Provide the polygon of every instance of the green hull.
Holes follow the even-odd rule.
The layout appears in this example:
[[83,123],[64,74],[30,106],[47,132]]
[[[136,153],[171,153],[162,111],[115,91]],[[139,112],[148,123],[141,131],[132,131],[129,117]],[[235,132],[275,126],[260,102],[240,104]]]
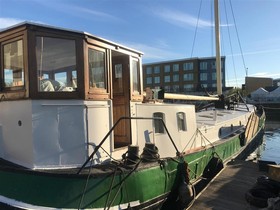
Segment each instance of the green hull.
[[[102,168],[96,169],[83,169],[82,174],[76,175],[76,171],[64,170],[65,171],[42,172],[1,165],[0,170],[0,202],[16,206],[24,205],[31,209],[36,206],[43,207],[70,209],[95,209],[122,205],[123,208],[128,207],[128,202],[132,206],[136,205],[142,207],[150,205],[163,200],[178,182],[181,172],[178,168],[183,159],[188,163],[190,180],[193,182],[203,175],[205,168],[209,162],[213,155],[218,156],[223,162],[229,160],[233,155],[237,155],[245,146],[242,147],[242,139],[240,134],[237,133],[226,140],[220,141],[220,143],[193,153],[185,155],[179,161],[179,158],[174,158],[162,159],[158,162],[148,163],[143,162],[131,169],[120,167],[112,166],[107,169]],[[262,134],[264,121],[261,121],[256,134],[252,140],[246,147],[262,138]]]

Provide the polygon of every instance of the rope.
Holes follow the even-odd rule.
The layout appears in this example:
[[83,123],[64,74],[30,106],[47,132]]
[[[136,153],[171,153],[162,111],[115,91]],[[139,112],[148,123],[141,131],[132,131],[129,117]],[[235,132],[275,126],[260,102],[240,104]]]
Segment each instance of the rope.
[[[229,29],[229,27],[227,27],[229,39],[230,46],[232,58],[233,66],[235,77],[236,87],[238,86],[237,79],[236,70],[235,61],[233,56],[233,52],[232,41]],[[227,26],[229,26],[228,16],[227,13],[227,8],[225,3],[224,5],[226,18]]]
[[234,13],[232,5],[231,0],[229,0],[232,14],[234,22],[235,29],[237,36],[239,46],[242,58],[243,64],[246,74],[247,77],[248,75],[248,68],[246,68],[244,57],[242,49],[240,40],[237,28],[237,26]]
[[92,164],[93,161],[90,162],[89,171],[87,177],[86,183],[84,188],[83,193],[81,197],[78,209],[79,210],[81,209],[81,206],[85,195],[88,184],[89,179],[91,172],[92,166],[91,168]]
[[200,2],[200,3],[198,15],[197,20],[195,32],[194,37],[192,48],[191,55],[190,57],[192,58],[194,49],[194,47],[196,39],[197,32],[200,16],[201,8],[202,4],[202,0]]
[[108,204],[109,198],[110,198],[113,186],[113,183],[115,179],[116,173],[118,169],[118,166],[116,166],[112,179],[110,185],[108,196],[107,196],[104,208],[104,210],[106,210],[106,208]]
[[143,153],[141,155],[141,159],[145,162],[154,162],[158,160],[159,160],[160,157],[158,153],[158,149],[156,148],[149,148],[145,146],[143,149]]
[[112,200],[109,204],[107,209],[109,210],[111,206],[114,202],[117,197],[117,196],[122,188],[123,185],[125,181],[138,167],[141,162],[141,159],[130,172],[129,170],[129,172],[121,181],[118,189],[116,193],[115,194],[114,198]]

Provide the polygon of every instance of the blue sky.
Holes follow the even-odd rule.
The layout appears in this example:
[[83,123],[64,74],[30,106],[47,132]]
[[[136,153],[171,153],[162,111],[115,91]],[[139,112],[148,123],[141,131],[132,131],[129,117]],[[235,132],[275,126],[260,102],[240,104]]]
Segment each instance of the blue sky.
[[[147,63],[195,57],[208,57],[215,56],[215,49],[213,39],[213,2],[209,0],[202,0],[199,22],[197,21],[200,5],[200,0],[0,0],[0,29],[4,28],[23,21],[31,21],[66,28],[83,31],[111,40],[143,52],[143,63]],[[280,0],[231,0],[231,6],[228,0],[220,0],[221,32],[221,54],[226,56],[226,86],[240,86],[244,81],[246,69],[248,70],[248,76],[280,78],[280,66],[278,62],[280,58],[280,16]],[[238,42],[238,35],[243,53],[244,63],[241,55],[241,51]],[[197,31],[196,36],[194,43],[195,31]],[[233,9],[233,17],[231,9]]]

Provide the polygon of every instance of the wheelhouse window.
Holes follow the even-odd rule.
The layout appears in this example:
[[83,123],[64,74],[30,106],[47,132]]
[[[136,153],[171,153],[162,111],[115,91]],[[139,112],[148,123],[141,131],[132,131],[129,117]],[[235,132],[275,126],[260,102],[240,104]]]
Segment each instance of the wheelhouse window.
[[[157,119],[155,119],[153,120],[154,124],[154,129],[155,133],[164,133],[164,126],[161,120]],[[156,112],[154,113],[153,114],[153,118],[161,118],[164,122],[164,113],[160,112]]]
[[133,95],[139,95],[140,93],[140,68],[138,59],[134,59],[133,57],[132,62],[132,75],[133,87],[132,85],[133,91]]
[[36,39],[36,58],[37,64],[38,86],[38,92],[54,92],[67,91],[71,92],[76,90],[77,86],[77,81],[76,58],[76,50],[75,41],[66,39],[37,36]]
[[186,120],[185,113],[183,112],[179,112],[175,115],[177,115],[177,126],[179,131],[184,131],[188,130],[186,128]]
[[22,88],[24,85],[24,73],[23,52],[23,42],[22,40],[18,40],[4,45],[3,48],[4,60],[3,58],[4,74],[4,88],[7,89],[13,89]]
[[103,51],[101,51],[93,49],[89,49],[88,54],[88,62],[89,70],[89,87],[93,89],[99,90],[103,92],[107,92],[107,88],[106,71],[106,57],[105,50]]

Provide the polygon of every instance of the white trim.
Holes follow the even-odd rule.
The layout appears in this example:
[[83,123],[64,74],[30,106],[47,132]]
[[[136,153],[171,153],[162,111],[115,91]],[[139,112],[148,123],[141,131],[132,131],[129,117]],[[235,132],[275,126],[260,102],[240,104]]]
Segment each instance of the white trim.
[[[29,204],[19,201],[5,197],[0,195],[0,203],[6,204],[9,205],[13,207],[29,210],[70,210],[74,208],[68,209],[70,208],[56,208],[40,206]],[[115,210],[127,209],[129,203],[132,208],[133,207],[141,204],[139,200],[137,201],[131,201],[133,202],[117,205],[119,206],[114,206],[110,207],[110,209]],[[105,208],[91,208],[87,210],[102,210]],[[75,207],[74,209],[76,209]],[[86,210],[85,208],[84,210]]]

